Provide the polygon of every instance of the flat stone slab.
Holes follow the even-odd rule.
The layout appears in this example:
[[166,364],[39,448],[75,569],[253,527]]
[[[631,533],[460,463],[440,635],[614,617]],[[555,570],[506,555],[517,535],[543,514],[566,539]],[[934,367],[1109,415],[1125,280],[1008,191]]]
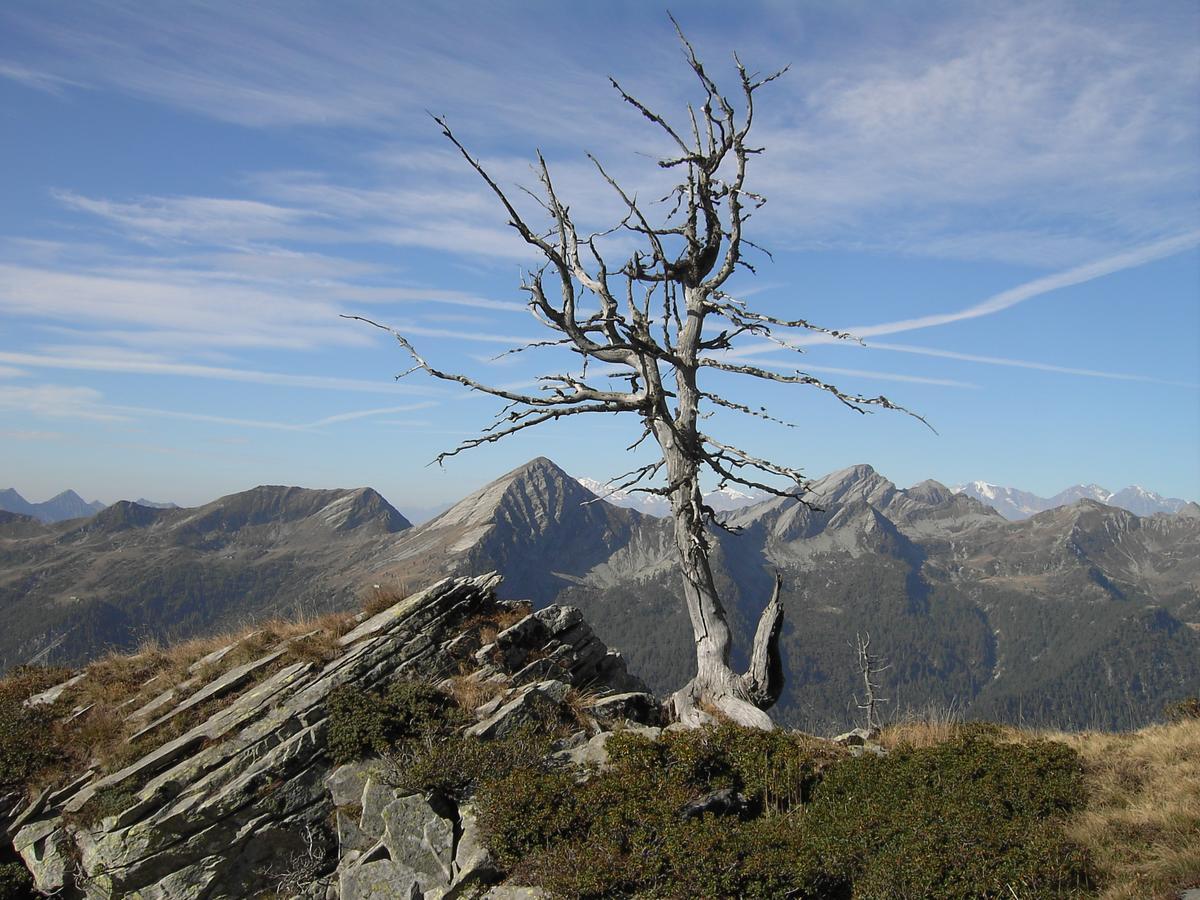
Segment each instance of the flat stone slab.
[[487,848],[474,805],[465,802],[459,809],[461,833],[454,859],[454,887],[467,886],[479,883],[488,883],[498,880],[500,873],[490,852]]
[[466,730],[466,736],[487,739],[504,737],[522,724],[549,715],[557,715],[564,711],[563,702],[569,688],[564,682],[549,680],[532,685],[515,698],[501,706],[494,714]]
[[342,807],[354,804],[361,806],[364,792],[368,780],[374,774],[378,779],[380,764],[376,761],[360,761],[342,765],[332,771],[326,779],[326,785],[330,793],[335,807]]
[[415,872],[423,892],[438,887],[446,887],[451,883],[453,875],[452,869],[454,834],[453,824],[436,813],[422,797],[411,795],[395,799],[383,809],[381,815],[384,825],[384,840],[392,860],[402,863]]
[[86,670],[63,682],[37,694],[30,696],[22,704],[27,707],[50,704],[56,701],[66,689],[78,683],[86,677]]
[[229,670],[181,703],[165,715],[145,726],[129,738],[130,742],[156,729],[180,714],[209,699],[218,697],[238,687],[249,679],[257,671],[279,658],[286,651],[286,647],[282,647],[267,655]]
[[378,860],[339,871],[339,900],[418,900],[422,895],[415,873],[404,866],[391,860]]

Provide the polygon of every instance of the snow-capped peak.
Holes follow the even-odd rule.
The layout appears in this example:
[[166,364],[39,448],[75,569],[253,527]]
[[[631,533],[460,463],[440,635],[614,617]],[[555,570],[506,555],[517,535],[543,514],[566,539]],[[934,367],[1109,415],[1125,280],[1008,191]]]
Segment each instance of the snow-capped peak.
[[[625,490],[614,490],[605,483],[589,477],[577,477],[576,481],[606,501],[618,506],[635,509],[641,512],[657,516],[665,516],[670,514],[670,504],[668,499],[660,495],[637,493]],[[768,495],[760,491],[749,489],[740,489],[727,485],[718,490],[704,494],[704,501],[718,511],[728,511],[751,505],[766,499]]]
[[970,484],[980,496],[989,499],[995,499],[998,493],[1003,490],[1000,486],[983,481],[974,481]]

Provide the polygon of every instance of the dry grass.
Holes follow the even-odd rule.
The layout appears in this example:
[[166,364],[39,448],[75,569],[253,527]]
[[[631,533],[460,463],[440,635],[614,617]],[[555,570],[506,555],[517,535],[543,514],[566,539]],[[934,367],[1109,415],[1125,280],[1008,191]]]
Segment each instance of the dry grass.
[[408,579],[398,578],[386,583],[373,584],[361,593],[361,610],[368,617],[375,615],[405,599],[425,585],[416,583]]
[[900,719],[887,725],[882,729],[878,740],[881,745],[890,750],[902,746],[920,748],[936,746],[959,737],[965,725],[962,710],[953,704],[947,706],[931,705],[921,710],[908,712]]
[[1168,725],[1150,726],[1134,733],[1047,733],[1042,736],[1065,743],[1077,750],[1083,759],[1089,796],[1087,808],[1068,825],[1069,837],[1088,848],[1100,874],[1103,888],[1099,896],[1108,900],[1143,898],[1173,898],[1185,887],[1200,887],[1200,719],[1190,719]]
[[[243,691],[281,667],[301,660],[322,666],[341,652],[337,640],[354,626],[354,612],[343,612],[290,621],[276,619],[252,628],[184,641],[167,648],[149,642],[131,654],[111,653],[85,667],[86,677],[63,692],[53,708],[60,719],[53,729],[52,741],[59,749],[57,763],[31,778],[26,786],[31,793],[66,781],[92,766],[105,773],[118,770],[153,749],[196,725],[236,699]],[[286,652],[248,684],[175,717],[138,741],[129,740],[139,728],[161,715],[223,673],[264,656],[286,644]],[[130,715],[156,697],[174,689],[178,695],[146,717],[130,720]],[[232,645],[232,649],[215,660],[200,665],[205,656]]]
[[478,708],[505,692],[506,687],[498,683],[474,678],[467,674],[460,674],[450,678],[445,686],[457,705],[462,709],[473,714]]
[[[1107,900],[1142,900],[1177,897],[1182,888],[1200,887],[1200,719],[1191,718],[1124,733],[1029,731],[1007,726],[987,726],[998,740],[1020,742],[1041,738],[1065,743],[1081,755],[1088,804],[1067,823],[1067,836],[1087,850],[1095,865],[1100,887],[1098,896]],[[885,727],[879,741],[886,747],[930,747],[958,737],[970,726],[952,709],[931,709]]]
[[389,608],[405,598],[405,594],[398,592],[393,589],[376,585],[367,591],[362,601],[361,608],[364,614],[369,618]]
[[606,695],[597,691],[582,689],[572,686],[568,690],[564,699],[572,717],[576,723],[587,729],[592,728],[595,724],[595,720],[589,711],[590,707]]
[[489,610],[471,615],[461,625],[463,632],[477,627],[481,645],[485,645],[493,642],[498,634],[526,618],[532,611],[531,605],[523,603],[513,607],[496,606]]

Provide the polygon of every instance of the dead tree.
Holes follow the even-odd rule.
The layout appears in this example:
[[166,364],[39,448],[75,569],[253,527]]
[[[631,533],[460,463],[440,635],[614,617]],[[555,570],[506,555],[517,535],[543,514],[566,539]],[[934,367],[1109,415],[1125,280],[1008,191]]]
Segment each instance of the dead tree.
[[857,633],[855,647],[858,669],[864,683],[864,697],[860,700],[855,696],[856,706],[863,711],[865,718],[865,730],[869,733],[877,733],[881,726],[878,710],[879,704],[890,702],[885,698],[878,697],[879,684],[875,679],[882,672],[891,666],[881,664],[884,658],[870,652],[871,639],[869,633],[864,636]]
[[[803,371],[782,372],[741,362],[726,355],[744,335],[789,345],[785,335],[799,331],[819,332],[836,341],[851,338],[844,333],[758,311],[722,288],[739,267],[754,271],[743,255],[753,245],[742,233],[748,218],[766,201],[745,187],[747,168],[761,149],[748,143],[757,91],[787,69],[760,78],[734,57],[739,81],[736,104],[719,89],[676,24],[686,61],[704,97],[699,109],[690,105],[681,130],[609,79],[621,98],[664,134],[673,151],[657,165],[678,175],[678,182],[663,200],[658,218],[589,154],[598,173],[619,198],[624,218],[609,232],[581,234],[540,152],[536,153],[537,199],[546,225],[530,224],[486,167],[460,142],[442,116],[434,120],[506,211],[509,224],[545,261],[521,281],[531,312],[552,336],[522,349],[565,348],[583,361],[579,372],[541,376],[541,391],[522,393],[431,366],[404,335],[388,328],[415,363],[411,369],[508,401],[483,433],[438,456],[437,461],[541,424],[583,414],[625,412],[640,419],[643,431],[629,449],[652,439],[662,452],[656,460],[612,479],[609,486],[666,496],[670,499],[686,603],[695,639],[696,677],[668,701],[679,721],[695,725],[707,719],[706,708],[747,726],[772,728],[767,710],[783,690],[777,644],[783,615],[779,580],[757,627],[748,672],[738,673],[731,668],[731,631],[710,569],[708,525],[720,525],[701,493],[701,474],[707,470],[721,482],[753,487],[772,495],[800,498],[808,484],[800,470],[760,458],[700,429],[707,409],[715,407],[784,424],[763,407],[741,404],[716,392],[702,375],[719,372],[778,383],[815,386],[861,414],[871,406],[900,409],[885,398],[849,394]],[[631,236],[639,246],[616,268],[601,255],[602,236],[615,232]],[[787,489],[763,480],[773,475],[789,481]]]

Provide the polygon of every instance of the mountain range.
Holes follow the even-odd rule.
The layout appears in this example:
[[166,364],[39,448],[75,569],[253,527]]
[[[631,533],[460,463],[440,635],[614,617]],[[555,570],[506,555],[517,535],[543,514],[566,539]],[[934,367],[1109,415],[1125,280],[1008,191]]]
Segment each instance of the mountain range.
[[[903,490],[862,464],[831,474],[812,485],[819,511],[792,499],[773,498],[724,513],[724,523],[739,534],[713,533],[713,568],[741,649],[746,647],[777,570],[783,575],[786,618],[781,644],[788,682],[776,718],[818,732],[854,719],[854,638],[866,632],[890,664],[881,689],[895,715],[931,704],[993,719],[1060,726],[1122,727],[1151,720],[1165,702],[1200,691],[1200,505],[1187,504],[1174,514],[1144,517],[1088,499],[1012,522],[979,500],[930,480]],[[661,693],[683,684],[694,667],[691,633],[681,595],[669,521],[602,500],[551,461],[540,457],[496,480],[416,528],[370,488],[330,491],[264,486],[193,509],[157,510],[122,502],[87,520],[46,525],[24,516],[0,514],[0,605],[5,619],[0,655],[8,666],[31,659],[75,664],[113,647],[204,633],[283,612],[315,612],[355,604],[364,588],[400,594],[454,573],[502,572],[504,596],[578,605],[603,641],[625,652],[631,668]]]
[[980,480],[952,488],[955,492],[967,494],[991,506],[1007,519],[1019,520],[1050,509],[1071,504],[1082,499],[1089,499],[1127,510],[1143,517],[1160,513],[1177,513],[1189,502],[1178,498],[1167,498],[1134,484],[1115,493],[1096,484],[1074,485],[1049,498],[1044,498],[1024,490],[996,485]]
[[98,501],[88,503],[72,490],[66,490],[46,501],[35,503],[28,502],[14,488],[0,490],[0,510],[32,517],[40,521],[50,523],[75,518],[91,516],[105,508],[105,504]]
[[[107,507],[101,501],[86,502],[74,490],[66,490],[46,501],[31,503],[13,488],[0,490],[0,511],[15,513],[32,517],[46,523],[53,523],[70,519],[93,516]],[[135,503],[142,506],[158,508],[176,508],[176,504],[151,501],[140,497]]]
[[[1033,514],[1087,498],[1128,510],[1140,516],[1177,512],[1189,501],[1165,497],[1135,484],[1115,493],[1095,484],[1074,485],[1047,499],[1021,489],[999,486],[981,480],[950,488],[957,493],[964,493],[992,507],[1009,520],[1020,520]],[[99,501],[87,503],[72,490],[65,491],[50,500],[39,503],[29,503],[14,488],[0,490],[0,510],[29,515],[44,522],[55,522],[93,515],[106,507]],[[605,483],[589,477],[577,477],[577,481],[585,488],[613,505],[660,517],[670,515],[670,501],[661,495],[609,489]],[[762,502],[771,496],[762,491],[726,486],[704,494],[704,501],[717,512],[727,512]],[[424,523],[449,508],[451,502],[424,507],[405,505],[405,517],[415,524]],[[160,508],[177,508],[177,504],[139,499],[130,501],[142,506]]]
[[4,666],[30,661],[79,663],[112,648],[132,648],[144,641],[170,641],[237,627],[278,614],[313,614],[355,605],[373,565],[395,533],[412,526],[374,490],[314,490],[291,487],[262,486],[194,508],[152,508],[121,500],[89,518],[46,524],[27,516],[0,511],[0,604],[5,628],[0,636],[0,660]]

